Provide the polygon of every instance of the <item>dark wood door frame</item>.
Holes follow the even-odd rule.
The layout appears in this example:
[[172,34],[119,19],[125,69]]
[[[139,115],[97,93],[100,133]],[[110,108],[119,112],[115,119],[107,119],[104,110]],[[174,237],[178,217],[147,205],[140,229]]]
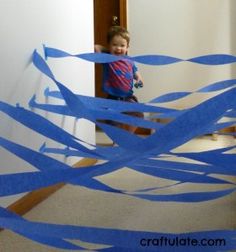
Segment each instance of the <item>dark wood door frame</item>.
[[[109,29],[112,25],[114,25],[113,21],[113,17],[117,17],[118,24],[123,27],[127,28],[127,0],[94,0],[94,39],[95,44],[100,44],[106,47],[107,45],[106,36]],[[95,96],[105,98],[106,94],[102,92],[102,68],[101,64],[95,64]]]
[[119,0],[120,11],[120,15],[119,17],[120,21],[120,25],[123,27],[127,28],[127,0]]

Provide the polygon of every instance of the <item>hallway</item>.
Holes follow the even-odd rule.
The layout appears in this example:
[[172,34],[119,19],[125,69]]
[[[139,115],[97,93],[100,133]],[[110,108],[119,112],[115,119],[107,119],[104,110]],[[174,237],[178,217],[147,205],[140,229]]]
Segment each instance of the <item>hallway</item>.
[[[91,190],[78,186],[66,185],[28,213],[24,217],[29,220],[61,224],[68,224],[86,226],[114,228],[119,229],[178,233],[196,231],[224,229],[235,229],[236,225],[236,220],[235,216],[236,208],[235,192],[229,195],[220,199],[197,203],[154,202],[140,199],[130,196]],[[155,178],[132,170],[125,167],[117,171],[98,178],[116,188],[127,190],[144,189],[142,188],[161,186],[171,184],[168,180]],[[66,251],[57,249],[32,242],[9,231],[5,230],[0,233],[0,246],[2,252],[43,252]],[[176,151],[190,151],[194,148],[200,151],[208,149],[219,148],[226,146],[235,145],[235,138],[228,136],[219,136],[218,141],[213,141],[210,136],[203,136],[195,139],[175,150]],[[184,184],[174,187],[175,192],[182,192],[199,190],[199,185],[187,184]],[[218,189],[228,188],[230,185],[214,185],[208,186],[202,184],[200,190],[204,191]],[[109,139],[105,138],[102,133],[98,133],[97,137],[97,141],[109,144]],[[173,193],[172,187],[161,190],[164,193]],[[94,249],[99,248],[93,245],[88,245],[88,248]],[[78,241],[73,241],[73,243],[80,244],[85,244]]]

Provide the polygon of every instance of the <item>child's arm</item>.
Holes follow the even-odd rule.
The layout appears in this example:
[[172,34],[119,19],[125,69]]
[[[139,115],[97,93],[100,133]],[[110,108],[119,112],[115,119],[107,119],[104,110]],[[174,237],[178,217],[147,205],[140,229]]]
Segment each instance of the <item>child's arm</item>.
[[134,74],[134,78],[136,82],[135,84],[135,88],[137,85],[137,89],[139,87],[143,87],[143,82],[141,74],[140,75],[139,71],[136,71]]
[[138,71],[137,70],[134,74],[134,78],[137,82],[141,81],[142,83],[142,78],[140,72]]
[[98,53],[108,53],[108,51],[105,47],[101,45],[95,44],[94,47],[94,51]]

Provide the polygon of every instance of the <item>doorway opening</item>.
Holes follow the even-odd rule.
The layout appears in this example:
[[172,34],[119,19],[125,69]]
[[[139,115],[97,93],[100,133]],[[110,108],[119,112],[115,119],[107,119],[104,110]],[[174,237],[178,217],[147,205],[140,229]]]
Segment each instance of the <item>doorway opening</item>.
[[[99,44],[106,47],[107,43],[106,39],[109,28],[114,25],[119,25],[123,27],[127,28],[127,0],[94,0],[94,39],[95,44]],[[102,92],[102,64],[95,64],[95,96],[105,98],[106,94]]]

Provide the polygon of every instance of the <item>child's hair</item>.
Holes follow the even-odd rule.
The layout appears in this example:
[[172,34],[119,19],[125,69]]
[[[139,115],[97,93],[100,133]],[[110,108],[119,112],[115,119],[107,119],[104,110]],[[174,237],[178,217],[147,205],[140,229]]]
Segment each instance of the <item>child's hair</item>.
[[109,30],[107,36],[107,42],[110,43],[114,36],[118,35],[125,39],[126,40],[128,45],[129,45],[130,40],[130,36],[128,30],[120,26],[112,26]]

